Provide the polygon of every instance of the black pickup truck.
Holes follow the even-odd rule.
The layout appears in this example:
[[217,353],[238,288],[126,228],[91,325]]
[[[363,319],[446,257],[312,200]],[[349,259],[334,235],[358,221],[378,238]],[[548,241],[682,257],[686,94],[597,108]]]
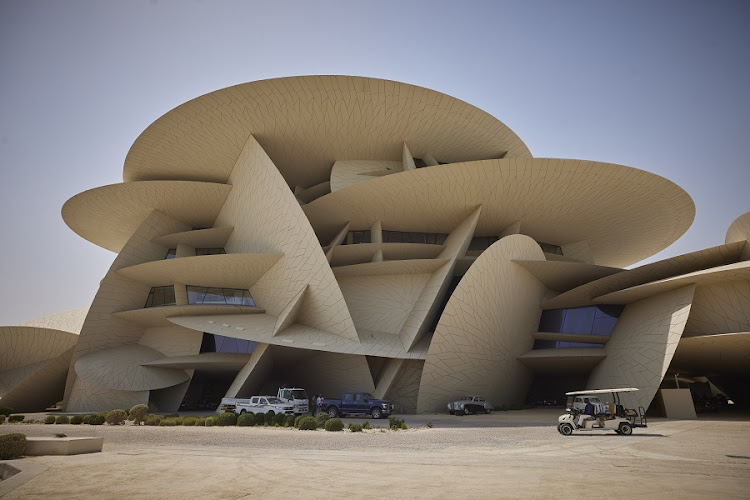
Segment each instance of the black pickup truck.
[[377,399],[368,393],[354,392],[352,393],[344,393],[340,399],[334,399],[322,398],[319,409],[328,413],[331,418],[354,414],[370,414],[373,418],[378,419],[384,416],[388,416],[393,413],[393,406],[390,402]]

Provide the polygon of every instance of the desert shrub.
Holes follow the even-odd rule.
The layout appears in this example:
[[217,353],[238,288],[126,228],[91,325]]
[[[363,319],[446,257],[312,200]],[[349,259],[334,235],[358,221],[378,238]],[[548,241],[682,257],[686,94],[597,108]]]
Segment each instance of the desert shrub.
[[254,426],[255,424],[255,420],[254,416],[250,413],[242,413],[237,419],[237,426]]
[[69,424],[70,422],[70,418],[64,415],[60,415],[55,418],[55,424]]
[[198,418],[195,424],[195,426],[205,426],[206,419],[205,417],[201,417],[199,418]]
[[326,421],[324,425],[325,430],[335,432],[342,431],[344,427],[343,421],[339,418],[331,418]]
[[370,421],[365,421],[362,425],[363,430],[368,430],[372,429],[372,425],[368,422]]
[[80,425],[83,421],[83,417],[80,415],[74,415],[74,416],[70,418],[70,423],[74,425]]
[[90,415],[89,424],[92,425],[102,425],[105,423],[106,419],[107,418],[100,414],[96,414],[91,416]]
[[8,460],[17,458],[23,454],[26,448],[26,437],[24,434],[16,433],[14,434],[0,435],[0,460]]
[[275,419],[276,413],[272,410],[270,410],[264,414],[264,424],[267,426],[273,426],[274,422],[274,417]]
[[317,429],[318,425],[316,418],[308,416],[301,418],[298,429],[303,430],[313,430]]
[[197,421],[198,421],[198,417],[196,416],[190,416],[182,419],[182,425],[185,426],[195,426]]
[[274,416],[273,421],[274,425],[282,426],[286,420],[286,415],[282,413],[279,413]]
[[325,412],[321,412],[315,417],[317,421],[317,422],[320,426],[324,425],[325,422],[330,419],[330,418],[329,414]]
[[7,417],[3,414],[0,414],[0,424],[3,424],[5,422],[6,418]]
[[134,405],[130,410],[128,415],[128,419],[134,421],[135,425],[140,425],[140,423],[144,421],[145,416],[149,409],[147,405],[143,404]]
[[90,423],[91,415],[83,415],[82,419],[82,423],[84,424],[88,424]]
[[8,407],[0,407],[0,415],[5,415],[3,416],[8,417],[13,413],[13,409]]
[[173,417],[171,418],[166,418],[161,420],[158,425],[161,426],[181,426],[183,423],[183,419],[178,417]]
[[216,418],[216,426],[235,426],[237,422],[237,415],[233,412],[227,412],[219,414]]
[[361,424],[351,423],[348,428],[351,432],[362,432],[362,426]]
[[23,415],[12,415],[8,417],[8,422],[11,423],[22,422],[25,418],[25,416]]
[[392,430],[406,429],[406,425],[404,421],[395,417],[389,417],[389,428]]
[[56,420],[54,415],[49,415],[45,417],[43,421],[44,424],[54,424]]
[[296,428],[299,428],[299,424],[302,419],[306,417],[304,415],[300,415],[294,418],[293,426]]
[[400,428],[403,430],[407,430],[407,424],[403,421],[402,420]]
[[165,415],[164,418],[176,418],[180,417],[179,413],[172,413]]
[[433,422],[430,420],[428,420],[426,424],[427,427],[429,428],[433,428],[434,426]]
[[254,413],[255,422],[257,426],[261,426],[264,425],[265,421],[265,414],[263,413],[256,413],[255,415]]
[[296,417],[293,415],[289,415],[288,417],[287,415],[284,425],[284,427],[294,427],[295,425]]
[[155,414],[151,414],[146,417],[144,421],[146,426],[158,426],[160,422],[163,418],[161,415]]
[[114,425],[123,425],[128,415],[126,411],[122,409],[116,409],[111,411],[106,415],[105,420],[107,424]]
[[214,426],[215,424],[215,418],[210,416],[205,419],[205,426],[207,427]]

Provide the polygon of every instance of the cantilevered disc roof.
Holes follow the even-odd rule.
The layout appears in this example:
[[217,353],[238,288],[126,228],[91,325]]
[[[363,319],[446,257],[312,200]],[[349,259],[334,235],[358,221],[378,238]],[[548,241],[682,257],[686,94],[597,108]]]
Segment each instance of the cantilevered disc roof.
[[413,85],[380,79],[346,76],[301,76],[246,83],[212,92],[187,102],[168,112],[153,123],[137,138],[126,158],[123,175],[125,181],[174,179],[225,182],[248,136],[253,134],[291,186],[308,187],[328,180],[333,162],[337,160],[401,160],[404,140],[415,157],[428,154],[445,163],[501,157],[531,157],[529,150],[517,135],[499,120],[472,105],[442,93]]

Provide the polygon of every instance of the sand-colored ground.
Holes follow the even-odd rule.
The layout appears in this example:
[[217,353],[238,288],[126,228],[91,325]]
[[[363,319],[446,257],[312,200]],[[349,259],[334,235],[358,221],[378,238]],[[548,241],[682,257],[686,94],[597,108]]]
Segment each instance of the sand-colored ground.
[[[113,427],[18,425],[0,427],[0,434],[18,430],[30,436],[64,432],[69,435],[104,435],[106,444],[102,453],[64,457],[33,457],[20,460],[47,469],[8,493],[6,498],[123,498],[129,496],[145,498],[355,498],[480,498],[549,497],[614,498],[632,494],[647,498],[750,498],[750,421],[657,421],[627,437],[610,434],[578,434],[567,438],[558,434],[554,426],[556,410],[531,410],[464,417],[406,417],[416,428],[397,432],[335,433],[266,428]],[[435,428],[422,427],[427,420],[433,420]]]

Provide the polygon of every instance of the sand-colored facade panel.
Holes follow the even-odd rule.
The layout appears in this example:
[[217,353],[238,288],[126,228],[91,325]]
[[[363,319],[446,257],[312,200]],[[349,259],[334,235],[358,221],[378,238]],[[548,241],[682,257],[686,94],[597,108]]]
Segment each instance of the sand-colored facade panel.
[[695,209],[691,198],[680,188],[662,177],[629,167],[606,163],[579,160],[508,158],[437,166],[397,173],[347,187],[320,198],[303,207],[320,238],[327,242],[345,223],[351,222],[351,230],[366,230],[377,220],[381,221],[383,229],[448,233],[472,212],[476,206],[482,206],[482,213],[475,232],[479,236],[499,235],[509,226],[520,222],[521,232],[538,241],[562,246],[584,242],[594,264],[624,268],[665,248],[685,232],[693,221]]
[[545,290],[544,286],[514,260],[544,260],[540,247],[531,238],[522,235],[510,235],[498,241],[482,254],[464,276],[449,300],[436,328],[423,369],[417,412],[440,411],[450,399],[462,394],[482,394],[495,404],[523,403],[532,372],[517,358],[531,349],[541,312],[539,306]]
[[709,335],[750,331],[750,279],[726,282],[721,282],[710,285],[697,287],[695,293],[690,315],[685,330],[685,336]]
[[79,334],[89,310],[89,306],[54,313],[22,323],[18,326],[38,327],[41,328],[57,330]]
[[750,212],[746,212],[733,221],[727,231],[725,242],[727,243],[747,241],[750,241]]
[[748,370],[748,353],[750,353],[750,331],[742,332],[698,336],[683,338],[675,351],[672,363],[672,368],[685,375],[694,374],[704,374],[710,376],[721,374],[727,374],[737,376],[746,375]]
[[57,357],[69,349],[75,346],[78,340],[77,335],[70,332],[45,328],[28,326],[19,326],[15,327],[0,327],[0,372],[36,363]]
[[271,315],[278,316],[284,308],[304,287],[308,287],[303,314],[306,325],[351,339],[357,339],[357,333],[332,271],[316,237],[298,203],[271,160],[254,137],[250,136],[236,161],[228,182],[234,187],[216,220],[217,225],[230,225],[236,228],[225,245],[227,253],[283,253],[283,257],[251,287],[250,291],[257,303]]
[[334,162],[331,172],[330,179],[330,191],[333,192],[348,186],[398,172],[403,171],[403,167],[402,162],[398,161],[368,160],[350,160],[346,161],[338,161]]
[[647,408],[657,391],[668,368],[686,325],[696,285],[688,285],[676,290],[638,301],[627,306],[621,315],[605,347],[606,358],[595,367],[588,380],[588,388],[599,389],[618,387],[636,387],[640,390],[636,393],[629,393],[626,398],[629,403]]

